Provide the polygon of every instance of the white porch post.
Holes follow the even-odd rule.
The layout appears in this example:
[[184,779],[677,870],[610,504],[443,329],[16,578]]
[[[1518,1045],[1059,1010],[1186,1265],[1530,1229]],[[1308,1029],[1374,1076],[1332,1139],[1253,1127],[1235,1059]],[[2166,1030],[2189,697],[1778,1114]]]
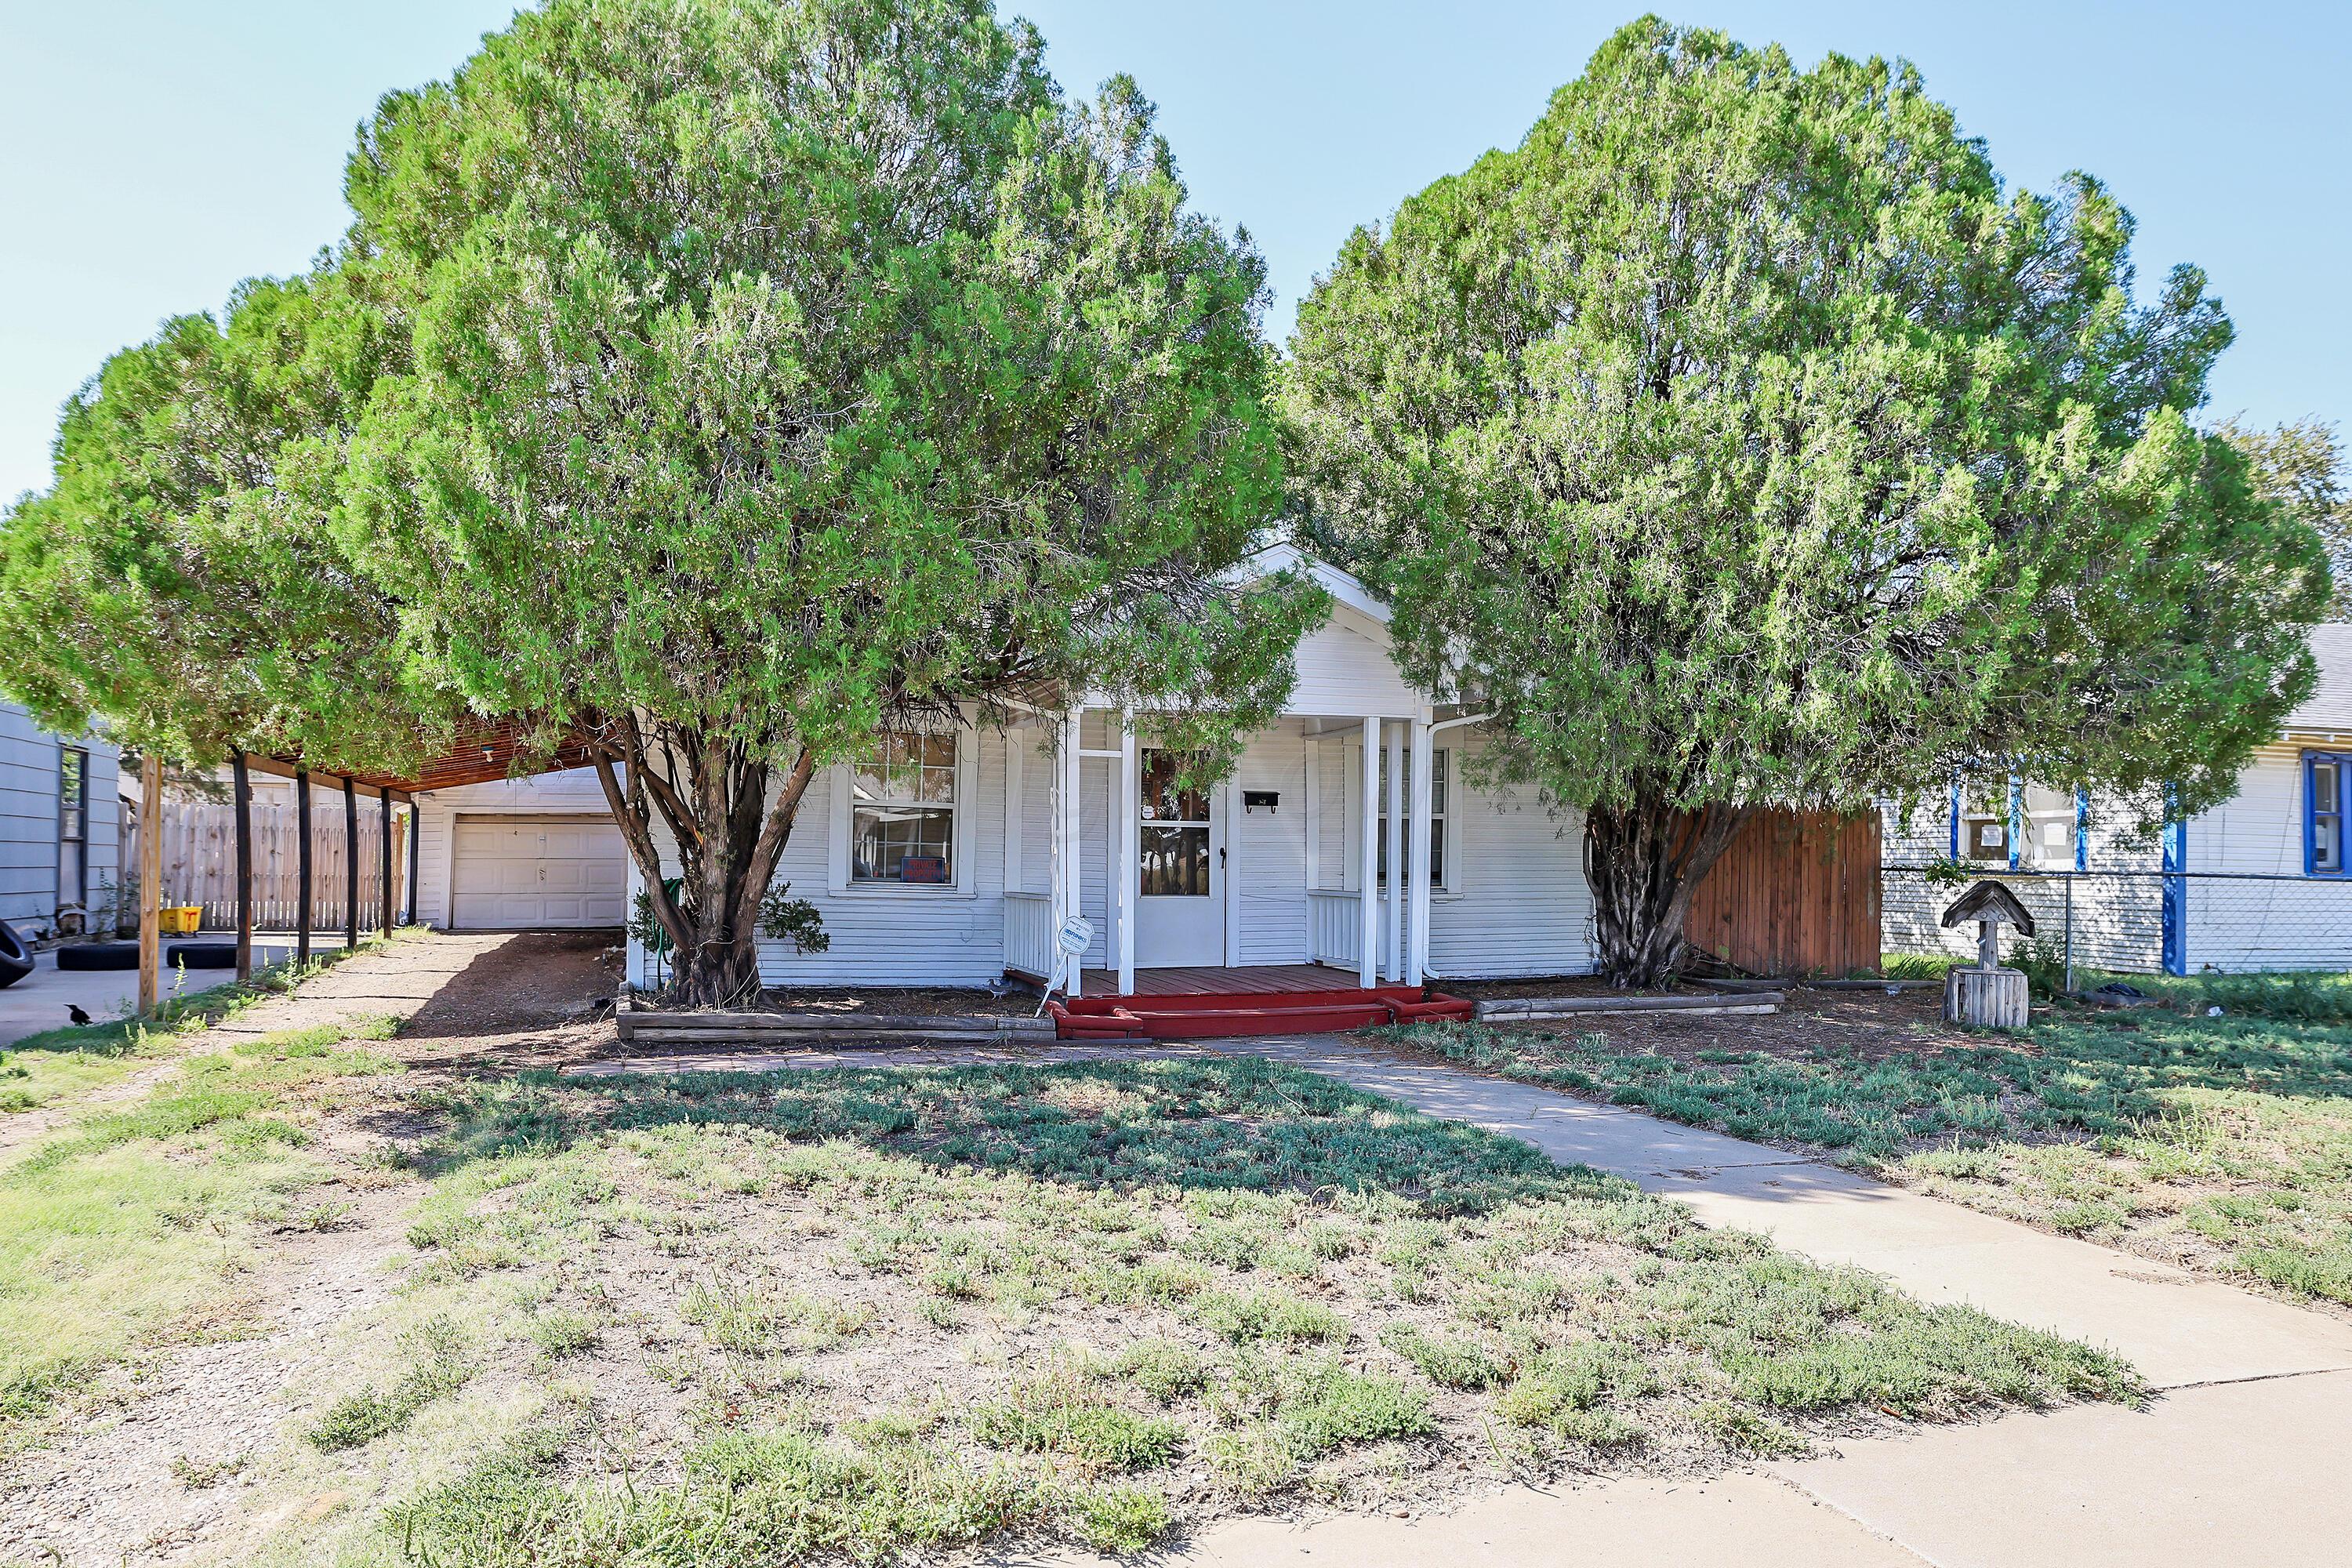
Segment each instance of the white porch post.
[[1112,809],[1118,814],[1118,824],[1110,839],[1120,860],[1116,871],[1118,942],[1117,950],[1118,994],[1133,994],[1135,983],[1136,913],[1139,889],[1139,760],[1137,740],[1130,713],[1119,714],[1118,784]]
[[[1081,883],[1078,858],[1081,759],[1081,710],[1074,705],[1062,718],[1057,772],[1056,806],[1054,849],[1055,879],[1055,938],[1057,942],[1062,922],[1079,910]],[[1066,995],[1076,999],[1082,992],[1083,953],[1068,957],[1064,988]]]
[[1377,717],[1366,717],[1362,723],[1359,842],[1360,853],[1360,985],[1369,989],[1376,984],[1379,933],[1377,846],[1380,749],[1382,721]]
[[1385,977],[1392,984],[1402,978],[1405,897],[1405,823],[1403,807],[1405,726],[1391,723],[1386,730],[1386,780],[1383,809],[1387,819],[1386,842],[1388,927],[1383,962]]
[[1408,871],[1410,934],[1403,978],[1406,984],[1419,985],[1424,983],[1430,948],[1428,937],[1433,889],[1430,869],[1433,826],[1433,766],[1431,717],[1425,710],[1415,716],[1411,724],[1411,842],[1413,848]]

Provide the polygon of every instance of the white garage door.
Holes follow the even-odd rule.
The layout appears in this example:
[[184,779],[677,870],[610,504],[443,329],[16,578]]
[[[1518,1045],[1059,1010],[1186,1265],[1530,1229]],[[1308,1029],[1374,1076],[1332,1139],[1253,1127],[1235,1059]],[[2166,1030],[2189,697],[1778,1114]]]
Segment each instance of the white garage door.
[[453,847],[451,927],[457,930],[520,930],[622,926],[625,921],[625,862],[622,837],[609,820],[593,817],[460,816],[457,820]]

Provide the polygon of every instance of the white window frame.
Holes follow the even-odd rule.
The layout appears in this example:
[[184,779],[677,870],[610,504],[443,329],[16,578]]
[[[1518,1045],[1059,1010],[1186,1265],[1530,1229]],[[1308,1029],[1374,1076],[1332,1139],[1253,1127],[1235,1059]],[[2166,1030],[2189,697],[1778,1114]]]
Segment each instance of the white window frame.
[[830,824],[828,846],[828,889],[834,896],[856,899],[911,900],[971,899],[977,893],[976,826],[982,805],[977,795],[977,746],[971,731],[960,729],[919,731],[950,738],[955,745],[955,800],[950,804],[952,814],[950,880],[936,884],[854,879],[852,844],[853,800],[856,766],[854,761],[840,762],[828,770]]
[[[1446,779],[1447,810],[1443,815],[1433,812],[1433,837],[1442,836],[1445,877],[1432,882],[1432,897],[1444,899],[1462,896],[1459,876],[1461,838],[1459,824],[1462,814],[1453,808],[1458,804],[1459,783],[1454,763],[1449,756],[1444,766]],[[1344,761],[1346,831],[1344,865],[1351,868],[1359,863],[1357,839],[1360,819],[1360,742],[1349,742]],[[1381,752],[1381,789],[1375,811],[1375,830],[1379,837],[1379,854],[1384,857],[1387,832],[1386,747]],[[1384,867],[1375,890],[1385,896],[1389,884]],[[1411,792],[1409,786],[1404,792],[1409,830],[1411,809]],[[1433,758],[1447,755],[1451,747],[1433,747]]]

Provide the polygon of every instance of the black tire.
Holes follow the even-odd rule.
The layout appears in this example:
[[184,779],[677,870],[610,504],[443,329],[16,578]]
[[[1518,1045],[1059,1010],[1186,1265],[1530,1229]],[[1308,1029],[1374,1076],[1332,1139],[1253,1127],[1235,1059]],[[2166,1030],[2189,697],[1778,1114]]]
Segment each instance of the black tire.
[[176,965],[190,969],[228,969],[236,967],[236,949],[235,942],[185,942],[172,945],[163,954],[163,964],[167,971]]
[[28,946],[17,932],[4,921],[0,921],[0,988],[6,988],[31,973],[35,966],[34,957]]
[[139,963],[139,944],[134,942],[102,942],[63,945],[57,949],[58,968],[64,971],[117,971],[137,969]]

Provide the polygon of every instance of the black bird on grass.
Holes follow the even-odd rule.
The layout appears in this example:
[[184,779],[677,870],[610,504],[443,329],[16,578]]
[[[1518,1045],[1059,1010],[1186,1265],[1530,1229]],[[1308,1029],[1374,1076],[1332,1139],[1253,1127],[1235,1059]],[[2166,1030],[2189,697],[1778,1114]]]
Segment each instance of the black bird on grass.
[[89,1026],[93,1021],[91,1017],[79,1004],[68,1004],[68,1017],[72,1025],[78,1026]]

